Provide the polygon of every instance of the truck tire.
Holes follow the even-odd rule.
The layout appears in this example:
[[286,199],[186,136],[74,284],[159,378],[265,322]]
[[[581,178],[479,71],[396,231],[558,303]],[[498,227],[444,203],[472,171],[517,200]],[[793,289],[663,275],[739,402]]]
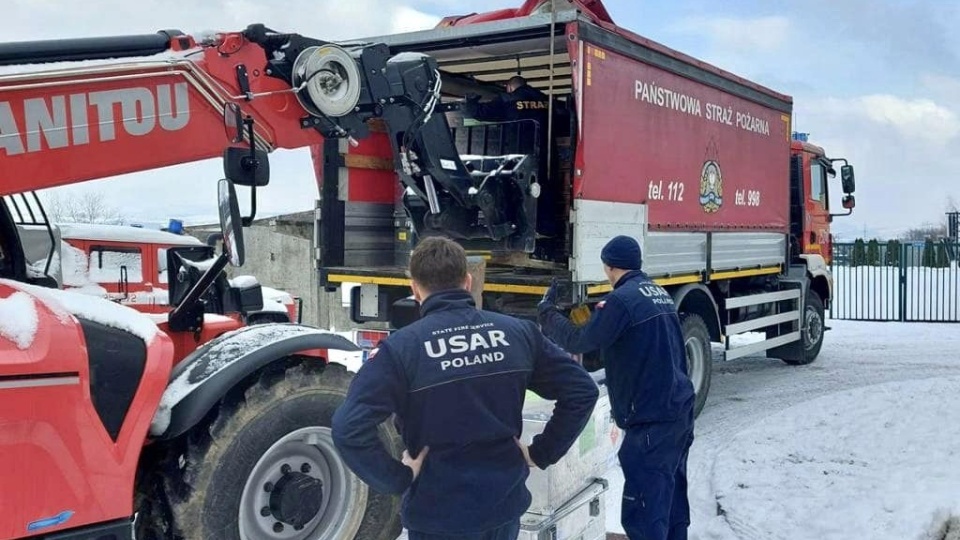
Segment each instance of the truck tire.
[[801,331],[800,354],[790,358],[781,359],[789,365],[806,365],[814,362],[819,354],[824,340],[825,318],[825,310],[823,302],[819,295],[810,288],[806,294],[803,322]]
[[696,393],[694,412],[695,417],[699,416],[705,404],[710,387],[712,376],[712,353],[710,335],[706,324],[701,316],[687,313],[681,313],[680,317],[687,361],[687,370]]
[[[253,383],[229,393],[211,417],[186,435],[183,449],[178,452],[179,474],[165,476],[176,534],[185,539],[216,538],[227,540],[318,540],[330,538],[352,538],[358,540],[394,540],[400,533],[400,497],[377,494],[355,476],[340,458],[333,445],[330,429],[333,414],[343,401],[352,377],[343,366],[306,360],[299,363],[277,362],[253,376]],[[400,459],[402,444],[389,420],[380,427],[381,438],[391,454]]]

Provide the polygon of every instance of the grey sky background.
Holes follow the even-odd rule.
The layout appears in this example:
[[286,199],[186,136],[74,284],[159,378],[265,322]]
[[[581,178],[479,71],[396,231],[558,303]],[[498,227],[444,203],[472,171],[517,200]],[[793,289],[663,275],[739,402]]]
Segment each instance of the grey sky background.
[[[812,0],[786,3],[766,0],[658,2],[642,0],[607,0],[605,4],[618,25],[795,97],[795,130],[811,133],[811,141],[826,147],[831,155],[847,157],[856,166],[858,185],[855,215],[834,220],[834,231],[843,239],[861,235],[885,237],[924,223],[942,221],[948,198],[960,199],[960,83],[960,2],[933,0]],[[9,0],[5,3],[6,41],[143,33],[171,27],[188,32],[241,29],[253,22],[330,40],[355,38],[431,27],[443,16],[521,5],[522,0],[358,0],[340,1],[210,0],[203,2],[144,0],[91,0],[81,3],[63,0]],[[135,221],[159,223],[174,217],[197,223],[215,216],[215,181],[223,175],[219,159],[86,183],[56,190],[64,194],[92,191],[108,192],[109,202]],[[308,150],[279,151],[271,156],[272,182],[258,197],[259,216],[310,209],[317,192]],[[839,189],[832,198],[839,205]]]

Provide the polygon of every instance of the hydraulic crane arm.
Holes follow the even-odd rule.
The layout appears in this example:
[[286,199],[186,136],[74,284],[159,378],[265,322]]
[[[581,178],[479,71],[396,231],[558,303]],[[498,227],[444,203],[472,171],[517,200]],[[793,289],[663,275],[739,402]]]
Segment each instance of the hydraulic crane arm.
[[[437,111],[441,82],[437,61],[423,54],[405,53],[393,55],[384,44],[366,44],[348,48],[296,34],[280,34],[261,25],[252,25],[242,32],[223,33],[200,39],[169,30],[154,35],[0,44],[0,195],[30,191],[206,159],[224,155],[226,175],[245,169],[256,169],[270,150],[318,145],[326,137],[349,137],[352,144],[368,136],[367,121],[380,118],[387,124],[399,179],[409,190],[405,203],[420,234],[440,233],[468,239],[488,238],[510,249],[532,250],[535,219],[529,177],[520,170],[533,166],[520,159],[488,176],[471,174],[460,159],[445,116]],[[232,176],[237,184],[257,186],[267,182],[261,174],[242,179]],[[251,145],[250,154],[226,146],[244,141]],[[34,66],[58,62],[63,65]]]
[[[7,194],[47,188],[221,156],[229,141],[225,136],[223,110],[227,103],[247,101],[251,94],[263,96],[243,104],[243,111],[254,119],[257,146],[263,150],[303,147],[323,141],[318,132],[299,128],[303,113],[287,83],[262,73],[266,62],[264,49],[249,42],[241,33],[223,34],[210,41],[200,43],[177,32],[165,32],[147,39],[141,36],[0,45],[0,119],[0,158],[2,165],[0,193]],[[45,65],[33,64],[66,60],[70,63]],[[166,37],[162,50],[158,37]]]

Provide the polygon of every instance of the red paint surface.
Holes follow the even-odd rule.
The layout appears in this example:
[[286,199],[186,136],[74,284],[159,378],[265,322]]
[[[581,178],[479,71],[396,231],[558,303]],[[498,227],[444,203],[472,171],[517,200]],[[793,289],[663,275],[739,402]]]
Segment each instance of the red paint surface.
[[[498,21],[529,16],[542,5],[551,1],[549,0],[526,0],[521,7],[500,9],[482,13],[475,13],[467,15],[446,17],[439,22],[437,27],[465,26],[466,25],[492,21]],[[573,0],[573,2],[581,12],[597,21],[612,23],[612,19],[606,9],[601,0]]]
[[[26,151],[31,144],[27,133],[36,123],[27,120],[28,103],[42,103],[43,110],[62,128],[65,119],[68,145],[61,147],[42,135],[34,144],[34,151],[12,154],[10,148],[0,147],[0,164],[4,172],[0,195],[58,186],[221,156],[229,142],[225,133],[221,109],[210,104],[184,76],[185,68],[158,67],[114,73],[133,78],[117,81],[93,81],[104,74],[84,75],[45,80],[65,83],[45,88],[18,88],[41,79],[13,80],[0,83],[0,114],[13,121],[19,133],[20,143]],[[245,113],[255,117],[257,131],[278,148],[297,148],[322,142],[322,138],[315,130],[301,129],[299,120],[305,113],[290,92],[257,98],[249,102],[237,100]],[[244,64],[249,67],[250,87],[254,93],[289,89],[283,81],[269,77],[253,67],[266,65],[264,50],[243,41],[239,35],[232,35],[238,48],[230,57],[223,56],[214,48],[205,48],[201,53],[191,56],[197,67],[191,69],[214,81],[233,96],[240,95],[234,66]],[[189,112],[187,123],[181,130],[164,129],[158,121],[145,119],[142,108],[137,108],[135,113],[124,113],[120,104],[113,105],[112,122],[93,104],[91,94],[135,89],[139,92],[152,91],[154,112],[160,111],[157,93],[158,86],[186,85],[188,90],[185,106]],[[86,117],[75,122],[72,95],[83,95],[87,105],[84,109]],[[155,124],[149,132],[131,135],[124,126],[124,118],[140,125]],[[74,127],[89,135],[86,142],[76,136]],[[161,89],[167,96],[176,95]]]
[[[789,218],[788,189],[790,140],[789,117],[771,109],[589,44],[584,44],[582,175],[575,184],[575,196],[593,200],[648,204],[651,230],[786,230]],[[636,81],[686,96],[699,104],[699,114],[692,114],[646,101],[637,97]],[[702,179],[705,164],[712,161],[720,165],[720,205],[713,213],[699,199],[711,191]],[[738,114],[764,119],[770,135],[747,131],[738,125]],[[647,93],[658,101],[661,92],[652,87]],[[664,93],[663,103],[670,105],[675,101]]]
[[[45,532],[130,516],[132,512],[134,477],[144,439],[171,370],[174,350],[169,338],[160,333],[148,346],[145,373],[116,443],[109,438],[93,406],[90,393],[90,376],[84,338],[76,321],[63,322],[37,298],[38,330],[29,348],[21,349],[7,339],[0,339],[0,377],[52,373],[73,373],[79,376],[79,385],[0,389],[0,463],[5,464],[0,470],[0,540],[25,537],[28,523],[70,510],[75,513],[64,525],[48,528]],[[17,292],[17,284],[5,280],[0,285],[0,299]]]

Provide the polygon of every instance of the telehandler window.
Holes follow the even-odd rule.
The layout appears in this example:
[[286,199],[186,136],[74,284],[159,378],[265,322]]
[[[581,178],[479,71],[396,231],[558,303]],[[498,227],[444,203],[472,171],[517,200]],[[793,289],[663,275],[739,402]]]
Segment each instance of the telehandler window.
[[128,282],[139,283],[143,281],[142,268],[142,254],[139,248],[92,246],[90,252],[89,276],[91,280],[97,283],[117,283],[120,279],[124,267],[126,272],[125,277]]
[[168,284],[167,258],[167,250],[164,248],[158,248],[157,253],[157,260],[158,282],[162,284]]

